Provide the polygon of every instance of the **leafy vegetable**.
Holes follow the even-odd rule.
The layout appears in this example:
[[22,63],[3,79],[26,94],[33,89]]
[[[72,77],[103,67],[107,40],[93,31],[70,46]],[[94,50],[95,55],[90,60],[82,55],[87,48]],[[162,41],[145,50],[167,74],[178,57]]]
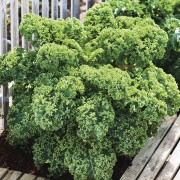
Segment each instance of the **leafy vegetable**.
[[[94,6],[87,13],[83,24],[78,19],[54,20],[43,18],[33,14],[26,14],[20,26],[20,32],[36,49],[27,53],[23,48],[16,48],[12,51],[0,57],[0,83],[5,84],[10,81],[14,80],[13,93],[13,106],[9,109],[8,122],[9,130],[8,141],[15,146],[20,145],[24,147],[30,143],[34,157],[35,164],[38,168],[44,164],[49,164],[49,171],[52,176],[57,176],[69,171],[77,179],[99,179],[107,180],[111,179],[113,168],[119,156],[124,155],[131,157],[135,156],[149,137],[153,136],[157,131],[163,117],[168,114],[173,115],[180,109],[180,94],[174,78],[152,63],[163,64],[168,55],[167,49],[171,47],[170,52],[179,53],[179,41],[171,41],[178,38],[178,19],[174,17],[168,17],[158,25],[153,21],[163,13],[173,13],[172,6],[168,7],[169,1],[162,3],[158,1],[115,1],[111,0]],[[179,66],[179,60],[173,66]],[[176,56],[177,54],[168,57]]]

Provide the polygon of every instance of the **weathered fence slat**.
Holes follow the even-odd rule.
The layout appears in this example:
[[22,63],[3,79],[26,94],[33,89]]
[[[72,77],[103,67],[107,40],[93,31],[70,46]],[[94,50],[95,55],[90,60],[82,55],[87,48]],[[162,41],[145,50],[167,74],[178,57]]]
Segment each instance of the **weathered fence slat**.
[[6,53],[7,49],[7,32],[6,17],[6,0],[1,0],[0,3],[0,18],[1,16],[0,21],[0,55],[3,55],[1,54]]
[[180,178],[180,168],[179,170],[173,179],[174,180],[179,180]]
[[32,0],[32,13],[39,15],[39,0]]
[[45,17],[49,18],[49,0],[42,0],[42,16]]
[[89,8],[90,9],[94,4],[94,0],[86,0],[86,10],[87,12]]
[[[7,32],[6,15],[6,0],[1,0],[0,3],[0,18],[1,16],[0,21],[0,55],[2,55],[7,52]],[[1,91],[2,97],[1,101],[2,105],[2,119],[0,127],[1,128],[4,130],[6,127],[6,118],[8,111],[8,100],[7,96],[8,92],[7,86],[9,85],[4,85],[6,86],[1,86]]]
[[167,116],[166,115],[165,120],[162,124],[159,130],[159,131],[158,135],[153,138],[148,139],[148,140],[144,148],[142,148],[140,152],[137,155],[132,162],[132,166],[131,166],[128,168],[120,179],[121,180],[127,180],[131,179],[133,180],[138,179],[138,177],[144,169],[152,156],[156,150],[157,148],[160,144],[162,140],[165,136],[171,127],[173,123],[176,118],[176,116],[172,116],[172,117]]
[[9,2],[11,2],[10,6],[11,24],[10,22],[11,26],[11,49],[12,49],[17,46],[19,45],[19,33],[18,28],[19,24],[18,15],[18,0],[12,0]]
[[168,179],[172,179],[176,173],[177,171],[180,166],[180,141],[175,148],[172,154],[167,162],[167,163],[161,172],[160,175],[159,174],[156,180]]
[[139,177],[138,180],[148,180],[155,179],[155,178],[159,171],[162,166],[170,153],[174,147],[177,141],[179,140],[180,136],[180,115],[176,120],[172,127],[166,136],[161,143],[156,151],[153,155],[150,160],[146,166],[144,170]]
[[36,176],[34,175],[29,174],[25,174],[19,179],[22,180],[36,180]]
[[5,176],[3,180],[11,180],[20,179],[20,177],[24,174],[22,172],[16,171],[11,171],[13,170],[9,171],[7,175]]
[[[21,20],[25,14],[29,12],[29,0],[21,0]],[[28,50],[28,41],[23,38],[25,37],[22,37],[22,47],[27,50]]]
[[80,14],[80,0],[71,0],[71,17],[74,17],[79,18]]
[[[19,19],[18,4],[18,0],[11,0],[10,3],[10,18],[11,40],[11,50],[16,47],[19,46],[19,28],[18,30],[19,23]],[[5,97],[7,105],[6,105],[5,109],[7,109],[6,111],[8,112],[9,105],[9,101],[10,93],[8,86],[4,89],[5,96],[7,97]],[[11,103],[12,105],[12,100]]]
[[61,0],[60,9],[60,18],[62,19],[66,19],[67,15],[67,0]]
[[8,172],[8,170],[4,168],[0,168],[0,179],[3,179]]
[[52,2],[51,9],[52,7],[51,14],[51,18],[56,20],[58,17],[58,0],[52,0]]
[[[32,0],[32,13],[39,15],[39,0]],[[32,50],[34,50],[34,48],[32,45]],[[32,38],[34,38],[33,35]]]
[[7,84],[3,86],[2,87],[2,91],[1,89],[2,93],[1,91],[2,97],[2,129],[4,130],[7,126],[6,118],[8,113],[9,104],[8,91],[8,84]]

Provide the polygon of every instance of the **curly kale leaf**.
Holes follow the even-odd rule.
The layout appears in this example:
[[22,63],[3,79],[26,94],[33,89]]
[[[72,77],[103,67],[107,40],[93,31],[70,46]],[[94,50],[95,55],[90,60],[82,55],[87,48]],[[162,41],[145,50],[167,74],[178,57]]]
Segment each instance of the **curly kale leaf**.
[[127,89],[130,85],[132,81],[128,73],[117,68],[114,68],[110,65],[103,66],[98,69],[86,65],[82,65],[84,66],[81,66],[79,72],[78,72],[80,76],[87,84],[87,86],[94,87],[94,89],[95,91],[100,90],[101,92],[106,94],[116,100],[122,100]]
[[162,20],[165,17],[171,14],[173,14],[174,10],[174,5],[173,1],[169,0],[147,0],[149,1],[143,0],[109,0],[110,5],[112,6],[113,12],[115,15],[116,16],[122,16],[141,17],[145,17],[149,16],[150,17],[158,22]]
[[63,31],[63,27],[64,21],[62,20],[54,21],[56,20],[49,19],[42,17],[39,16],[35,14],[26,14],[23,18],[23,19],[19,27],[19,30],[20,32],[33,46],[38,47],[46,43],[50,43],[54,42],[55,38],[57,38],[56,35],[58,32],[58,38],[61,42],[65,37],[65,34],[61,31]]
[[106,149],[106,151],[97,146],[89,149],[86,146],[76,139],[73,143],[73,147],[69,148],[68,149],[65,154],[65,164],[68,168],[69,172],[73,175],[74,179],[80,179],[84,180],[88,179],[101,180],[99,179],[109,180],[111,177],[113,172],[112,169],[116,161],[116,157],[115,153],[111,152],[111,148],[110,150]]
[[120,29],[132,29],[138,26],[139,27],[149,26],[153,26],[158,27],[158,25],[156,25],[154,21],[150,18],[144,18],[134,17],[122,16],[118,16],[116,17],[117,27]]
[[73,66],[75,67],[78,66],[80,60],[79,53],[76,49],[73,49],[69,48],[65,45],[59,45],[52,43],[48,43],[44,45],[38,50],[36,61],[36,63],[39,68],[43,72],[49,72],[47,73],[53,72],[59,74],[64,73],[68,67]]
[[165,73],[162,69],[158,68],[153,65],[149,66],[151,67],[145,69],[135,80],[137,83],[138,88],[141,89],[145,90],[145,91],[150,93],[154,93],[155,97],[165,102],[166,103],[168,108],[167,111],[168,114],[171,115],[175,114],[178,110],[179,105],[180,105],[179,101],[177,101],[175,100],[180,98],[178,87],[173,76]]
[[[32,109],[31,103],[32,101],[31,92],[26,92],[29,90],[23,91],[26,89],[20,89],[22,90],[18,90],[18,96],[13,97],[13,105],[9,110],[7,121],[9,129],[8,140],[10,144],[15,146],[20,145],[24,146],[29,143],[30,138],[32,142],[32,144],[35,137],[35,136],[39,135],[40,130],[35,123],[34,119],[34,115]],[[13,85],[16,86],[20,86],[20,84],[16,84],[18,85]]]
[[135,0],[108,0],[108,2],[111,6],[113,11],[113,14],[116,16],[130,16],[134,17],[138,16],[140,17],[144,15],[144,9],[145,7],[142,3],[141,5],[139,0],[133,1]]
[[99,36],[86,46],[90,50],[89,63],[96,64],[111,64],[116,67],[118,67],[122,69],[126,69],[136,67],[144,68],[154,59],[162,59],[164,55],[166,48],[165,50],[167,44],[168,38],[166,33],[158,27],[154,26],[147,26],[143,27],[135,26],[132,30],[128,29],[114,29],[110,28],[106,29],[99,33]]
[[33,14],[26,14],[23,18],[23,19],[19,27],[20,32],[31,44],[37,48],[38,48],[44,44],[49,43],[53,43],[62,44],[63,40],[66,39],[73,39],[79,43],[81,45],[83,45],[86,40],[86,37],[84,28],[80,20],[73,18],[72,19],[68,18],[65,20],[60,20],[62,19],[55,20],[49,19]]
[[96,141],[102,141],[106,135],[109,129],[110,128],[111,128],[114,123],[114,119],[115,113],[112,106],[111,105],[107,98],[101,96],[103,95],[94,95],[86,100],[84,101],[82,106],[78,107],[78,110],[76,120],[78,124],[78,127],[77,134],[83,141],[88,143],[92,145],[93,144],[98,142]]
[[[177,69],[176,76],[178,76],[179,58],[179,23],[176,6],[172,8],[170,1],[142,0],[133,1],[129,0],[109,0],[109,2],[98,4],[91,8],[87,13],[83,24],[78,19],[55,20],[43,18],[33,14],[26,14],[20,26],[20,33],[33,45],[35,50],[26,52],[23,48],[16,48],[12,51],[0,57],[0,82],[5,84],[9,81],[15,81],[12,92],[13,98],[13,104],[9,111],[8,120],[9,132],[8,139],[11,144],[25,146],[30,143],[34,157],[35,165],[39,168],[44,164],[48,164],[50,175],[55,176],[62,174],[68,171],[77,179],[104,179],[111,179],[116,158],[121,155],[131,157],[135,156],[144,144],[148,137],[152,137],[157,131],[163,117],[168,114],[172,115],[177,112],[180,107],[180,96],[178,88],[173,77],[152,64],[156,63],[163,64],[164,60],[174,63],[172,67]],[[167,72],[174,70],[168,68]]]
[[113,136],[114,141],[113,141],[115,145],[117,154],[121,154],[131,157],[135,156],[142,147],[143,145],[146,141],[148,136],[147,134],[148,126],[147,122],[140,119],[141,118],[134,117],[130,117],[126,115],[121,115],[120,117],[116,117],[114,126],[110,132],[110,135]]
[[115,28],[116,27],[116,23],[115,18],[113,14],[111,6],[107,3],[100,3],[95,5],[90,9],[89,9],[85,16],[84,22],[84,26],[87,34],[88,40],[91,40],[97,37],[98,35],[103,29],[113,27],[111,28]]
[[[74,118],[74,117],[76,113],[76,104],[79,100],[75,97],[79,94],[77,93],[83,94],[84,90],[84,86],[81,80],[78,78],[70,76],[67,76],[60,78],[57,83],[52,86],[48,84],[46,86],[46,84],[35,87],[34,92],[32,106],[35,117],[35,123],[39,126],[44,130],[55,131],[60,129],[69,121]],[[43,75],[42,78],[44,78]]]

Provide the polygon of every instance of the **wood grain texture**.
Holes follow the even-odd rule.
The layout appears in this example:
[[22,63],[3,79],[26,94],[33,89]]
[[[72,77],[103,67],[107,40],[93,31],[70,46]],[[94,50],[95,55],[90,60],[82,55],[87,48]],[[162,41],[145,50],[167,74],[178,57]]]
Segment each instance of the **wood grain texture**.
[[19,24],[18,9],[18,0],[11,0],[10,3],[11,3],[10,6],[10,14],[11,18],[10,19],[11,23],[10,21],[11,27],[11,49],[12,49],[17,46],[19,46],[19,32],[18,28]]
[[62,19],[66,19],[67,15],[67,0],[61,0],[60,3],[61,3],[60,6],[60,18]]
[[8,171],[8,169],[4,168],[0,168],[0,180],[49,180],[46,178],[42,177],[38,177],[34,175],[30,174],[26,174],[25,172],[25,174],[21,172],[17,171],[13,171],[13,170]]
[[39,15],[39,0],[32,0],[32,13]]
[[52,14],[51,18],[56,20],[57,18],[58,20],[58,0],[52,0],[52,3],[51,8],[52,6],[51,12]]
[[172,179],[176,173],[180,166],[180,141],[175,148],[170,156],[168,161],[166,165],[163,168],[160,174],[158,175],[157,180]]
[[71,0],[71,17],[75,17],[79,19],[80,15],[80,0]]
[[161,168],[172,150],[176,144],[180,137],[180,115],[176,120],[175,122],[165,137],[162,141],[155,153],[153,155],[143,171],[139,177],[138,180],[154,180],[158,173]]
[[4,168],[0,168],[0,180],[3,179],[8,172],[8,170]]
[[[0,3],[0,56],[7,52],[7,31],[6,14],[6,0],[1,0]],[[1,86],[1,92],[2,96],[1,100],[2,110],[2,119],[0,119],[0,123],[1,131],[5,129],[6,127],[6,118],[8,111],[8,105],[7,96],[8,92],[7,85],[3,86]]]
[[42,16],[45,17],[49,18],[49,0],[43,0],[42,3]]
[[[21,0],[21,19],[23,19],[23,16],[27,13],[29,12],[29,0]],[[28,41],[24,39],[26,38],[22,37],[22,47],[28,51]]]
[[19,179],[22,180],[36,180],[36,176],[34,175],[29,174],[25,174]]
[[3,180],[16,180],[20,179],[20,177],[24,174],[22,172],[16,171],[11,171],[13,170],[9,171],[5,177],[4,176]]
[[8,84],[7,84],[3,86],[1,86],[2,101],[2,113],[1,126],[3,130],[6,129],[7,125],[6,117],[7,117],[9,106],[9,97],[8,88]]
[[173,179],[174,180],[180,180],[180,168],[177,173]]
[[1,0],[0,3],[0,55],[1,55],[7,52],[7,31],[6,16],[6,0]]
[[164,138],[166,134],[169,130],[177,116],[173,116],[171,117],[167,116],[159,129],[159,131],[158,135],[152,138],[148,139],[148,140],[145,145],[142,149],[137,155],[132,162],[132,166],[131,166],[128,168],[120,179],[121,180],[129,180],[129,179],[133,180],[137,179],[140,174],[143,170],[152,156],[154,152],[155,152],[163,138]]

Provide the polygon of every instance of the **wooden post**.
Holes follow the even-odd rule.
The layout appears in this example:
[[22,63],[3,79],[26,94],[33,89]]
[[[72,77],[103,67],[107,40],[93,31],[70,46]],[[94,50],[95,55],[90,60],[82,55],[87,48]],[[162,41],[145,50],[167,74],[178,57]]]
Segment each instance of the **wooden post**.
[[7,52],[7,31],[6,16],[6,0],[1,0],[0,3],[0,55],[2,55]]
[[[10,0],[10,19],[11,35],[11,50],[17,46],[19,46],[19,32],[18,28],[19,24],[18,4],[18,0]],[[7,108],[6,106],[7,110],[8,113],[9,104],[9,100],[11,105],[12,103],[12,97],[10,97],[10,88],[9,86],[8,88],[9,84],[11,84],[12,86],[13,82],[9,83],[8,84],[5,90],[4,91],[5,95],[6,93]]]
[[58,0],[52,0],[52,2],[51,9],[52,7],[51,12],[51,18],[56,20],[58,17]]
[[[32,13],[39,15],[39,0],[32,0]],[[32,45],[32,50],[34,50],[35,49]],[[33,35],[32,38],[33,40]]]
[[32,0],[32,13],[39,15],[39,0]]
[[62,19],[66,19],[67,15],[67,0],[61,0],[60,9],[60,18]]
[[[0,56],[7,52],[7,32],[6,15],[6,0],[1,0],[0,3]],[[8,104],[9,104],[7,96],[8,88],[7,90],[8,85],[3,85],[5,86],[1,86],[1,92],[2,96],[1,100],[2,110],[2,119],[0,125],[0,129],[4,130],[6,127],[7,126],[6,119],[8,111]]]
[[19,23],[18,17],[19,19],[18,14],[18,0],[11,0],[10,9],[11,13],[10,11],[11,21],[10,20],[11,24],[11,50],[15,47],[19,45],[19,33],[18,29]]
[[[23,19],[23,16],[27,13],[29,12],[29,0],[21,0],[21,19]],[[26,49],[27,52],[28,50],[28,41],[23,38],[25,37],[22,37],[22,46],[25,50]]]
[[75,17],[79,19],[80,15],[80,0],[71,0],[71,17]]
[[42,0],[42,16],[45,17],[49,18],[49,0]]

